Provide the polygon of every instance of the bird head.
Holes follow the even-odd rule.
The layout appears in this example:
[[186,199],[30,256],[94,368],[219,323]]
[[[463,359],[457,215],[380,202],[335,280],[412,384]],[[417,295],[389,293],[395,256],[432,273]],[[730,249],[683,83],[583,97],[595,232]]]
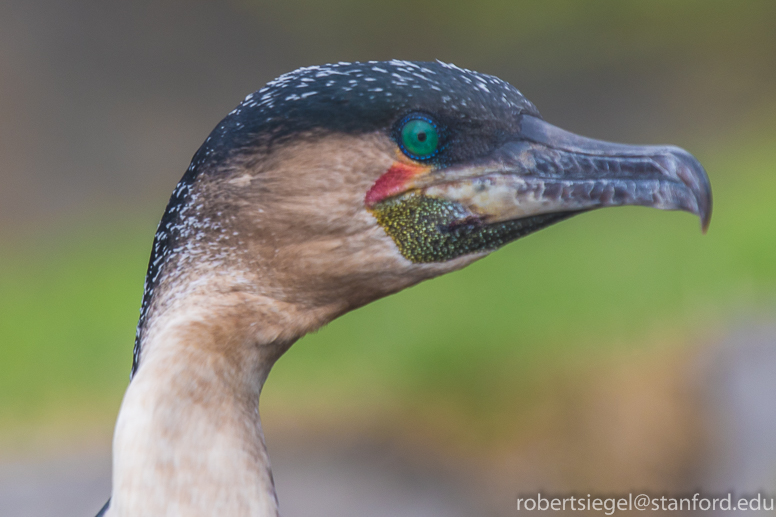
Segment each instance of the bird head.
[[246,98],[215,129],[197,153],[171,199],[157,234],[148,274],[144,314],[161,282],[195,285],[202,277],[219,278],[226,290],[257,290],[265,297],[307,307],[332,306],[337,314],[426,279],[463,267],[514,240],[576,214],[600,207],[635,205],[690,212],[699,216],[705,230],[711,214],[711,190],[704,168],[689,153],[676,147],[614,144],[573,135],[544,121],[535,107],[516,88],[497,78],[442,63],[387,61],[306,67],[282,76]]

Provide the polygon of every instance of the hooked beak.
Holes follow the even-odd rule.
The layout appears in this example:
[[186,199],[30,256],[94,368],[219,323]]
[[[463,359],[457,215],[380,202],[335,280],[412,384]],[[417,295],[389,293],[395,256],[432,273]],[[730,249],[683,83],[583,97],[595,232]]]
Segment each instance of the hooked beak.
[[533,220],[541,226],[583,211],[610,206],[636,205],[668,210],[682,210],[698,215],[704,233],[709,225],[712,209],[712,196],[709,180],[703,167],[692,155],[680,148],[672,146],[638,146],[613,143],[582,137],[556,127],[534,116],[522,115],[520,133],[487,156],[469,163],[438,170],[428,175],[415,185],[425,196],[458,203],[482,224],[521,220]]

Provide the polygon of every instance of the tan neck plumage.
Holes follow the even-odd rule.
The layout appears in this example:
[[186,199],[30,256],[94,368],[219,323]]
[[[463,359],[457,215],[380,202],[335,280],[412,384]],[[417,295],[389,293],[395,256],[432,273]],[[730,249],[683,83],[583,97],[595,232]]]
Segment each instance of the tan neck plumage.
[[308,328],[289,328],[283,320],[291,319],[316,327],[322,319],[308,312],[302,315],[281,303],[258,296],[241,294],[206,300],[195,297],[155,318],[144,339],[142,362],[125,395],[117,422],[113,447],[113,490],[108,516],[134,517],[177,516],[193,517],[214,515],[271,517],[278,516],[277,501],[258,411],[261,388],[274,362]]

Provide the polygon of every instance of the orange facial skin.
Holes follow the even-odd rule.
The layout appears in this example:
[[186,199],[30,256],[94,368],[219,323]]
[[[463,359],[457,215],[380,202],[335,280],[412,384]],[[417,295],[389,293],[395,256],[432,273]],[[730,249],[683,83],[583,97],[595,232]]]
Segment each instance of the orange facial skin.
[[432,166],[408,163],[397,161],[374,183],[365,196],[365,206],[370,207],[387,198],[403,192],[410,189],[412,185],[413,179],[432,170]]

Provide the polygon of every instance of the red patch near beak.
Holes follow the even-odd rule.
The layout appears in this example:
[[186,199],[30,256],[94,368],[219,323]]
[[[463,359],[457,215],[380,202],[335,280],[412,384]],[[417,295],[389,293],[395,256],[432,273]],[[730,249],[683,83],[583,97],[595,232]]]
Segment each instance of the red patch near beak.
[[407,189],[408,182],[414,177],[430,168],[426,166],[415,166],[400,162],[395,162],[372,186],[365,196],[365,205],[369,207],[393,195],[399,194]]

